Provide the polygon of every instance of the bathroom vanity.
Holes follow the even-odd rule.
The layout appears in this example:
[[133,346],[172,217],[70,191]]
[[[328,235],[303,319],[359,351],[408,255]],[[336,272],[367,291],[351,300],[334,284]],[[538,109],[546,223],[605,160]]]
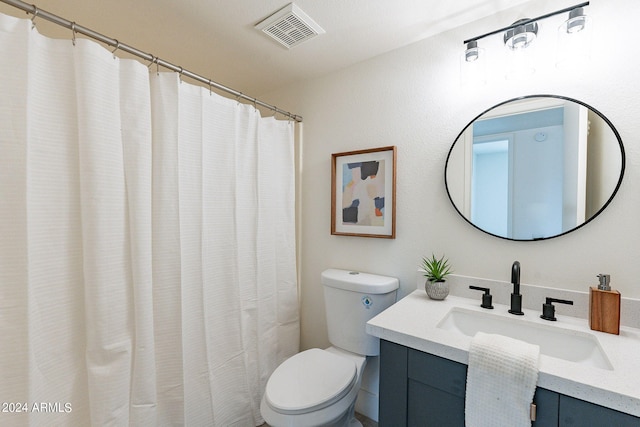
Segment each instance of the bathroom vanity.
[[[468,316],[477,328],[488,328],[485,332],[498,333],[504,330],[491,330],[503,324],[508,325],[503,334],[509,334],[508,327],[515,325],[515,333],[536,334],[532,341],[539,340],[541,349],[538,384],[534,400],[536,407],[535,427],[604,426],[640,426],[640,359],[636,356],[640,350],[640,330],[623,326],[620,336],[590,331],[586,320],[559,315],[557,323],[540,320],[540,313],[526,308],[522,321],[508,314],[508,306],[495,304],[495,310],[482,310],[479,301],[450,295],[445,301],[430,300],[423,291],[417,290],[367,323],[367,332],[381,338],[379,426],[464,426],[465,393],[468,353],[473,331],[465,330],[464,317]],[[566,351],[555,353],[557,345],[548,347],[546,333],[554,343],[566,343]],[[585,347],[587,352],[579,354],[578,347]],[[585,341],[571,344],[572,339]]]
[[[465,388],[467,369],[466,365],[388,341],[382,340],[380,360],[380,389],[379,426],[412,426],[465,427]],[[542,388],[538,387],[534,396],[535,420],[531,427],[567,427],[580,426],[625,427],[640,426],[640,418]]]

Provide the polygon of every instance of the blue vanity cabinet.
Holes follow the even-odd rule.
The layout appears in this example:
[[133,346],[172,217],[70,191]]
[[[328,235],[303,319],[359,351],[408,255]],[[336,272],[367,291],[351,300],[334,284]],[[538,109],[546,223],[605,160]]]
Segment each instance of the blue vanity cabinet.
[[[462,364],[387,341],[380,340],[380,349],[379,427],[464,427],[464,414],[467,366]],[[640,418],[566,396],[538,387],[533,400],[537,408],[536,421],[532,422],[532,427],[612,427],[640,427]]]

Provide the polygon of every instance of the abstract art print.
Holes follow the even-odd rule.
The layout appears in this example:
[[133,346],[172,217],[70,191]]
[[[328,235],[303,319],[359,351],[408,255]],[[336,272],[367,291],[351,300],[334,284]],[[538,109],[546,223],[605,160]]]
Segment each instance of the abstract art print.
[[331,233],[335,235],[342,235],[385,238],[395,238],[395,188],[396,166],[396,146],[386,147],[332,154],[332,208]]

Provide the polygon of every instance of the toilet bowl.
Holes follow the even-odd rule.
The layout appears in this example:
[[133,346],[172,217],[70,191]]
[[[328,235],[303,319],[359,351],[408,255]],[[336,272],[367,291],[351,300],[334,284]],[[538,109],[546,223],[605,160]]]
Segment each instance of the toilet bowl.
[[332,346],[326,349],[313,348],[294,355],[277,367],[268,380],[260,408],[262,416],[271,427],[361,427],[361,423],[355,419],[354,410],[360,387],[367,356],[377,356],[379,352],[379,339],[365,333],[366,322],[394,303],[399,283],[396,278],[329,268],[322,273],[322,282],[324,289],[328,336]]
[[349,426],[354,427],[362,425],[354,418],[354,406],[360,387],[363,369],[366,363],[366,358],[334,347],[330,347],[324,350],[315,348],[299,353],[283,362],[270,377],[261,404],[261,413],[269,425],[275,427],[302,427],[323,426],[338,427]]

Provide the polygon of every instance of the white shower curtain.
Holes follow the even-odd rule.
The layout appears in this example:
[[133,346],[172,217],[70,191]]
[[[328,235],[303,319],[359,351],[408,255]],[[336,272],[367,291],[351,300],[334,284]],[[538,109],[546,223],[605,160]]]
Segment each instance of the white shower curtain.
[[181,81],[176,73],[157,73],[138,61],[115,59],[107,49],[89,40],[53,40],[40,35],[27,20],[0,15],[0,403],[0,426],[250,426],[262,423],[258,405],[269,375],[281,361],[298,351],[299,326],[295,261],[293,123],[262,117],[254,108]]

